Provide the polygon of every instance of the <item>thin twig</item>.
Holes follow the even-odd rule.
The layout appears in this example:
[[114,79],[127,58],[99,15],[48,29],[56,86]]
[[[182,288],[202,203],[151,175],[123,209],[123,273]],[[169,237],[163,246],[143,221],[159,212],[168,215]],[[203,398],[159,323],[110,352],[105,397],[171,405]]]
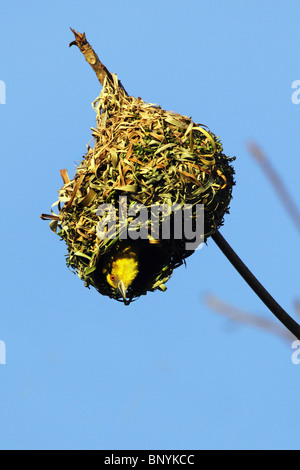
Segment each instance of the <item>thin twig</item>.
[[288,314],[276,301],[262,285],[243,262],[220,233],[219,231],[216,231],[212,238],[223,253],[256,294],[269,309],[278,319],[296,338],[300,340],[300,325],[291,317]]
[[240,323],[250,325],[275,334],[284,339],[288,341],[292,341],[294,337],[285,327],[270,320],[254,314],[246,312],[229,304],[224,302],[214,295],[210,294],[205,297],[205,302],[208,306],[210,308],[216,312],[226,316],[231,320]]
[[286,209],[300,233],[300,214],[299,210],[291,197],[284,184],[280,177],[272,165],[270,161],[261,149],[256,143],[252,142],[248,144],[248,148],[250,152],[253,156],[260,164],[262,166],[263,170],[273,186]]
[[300,316],[300,300],[298,299],[297,298],[294,302],[294,307],[298,316]]

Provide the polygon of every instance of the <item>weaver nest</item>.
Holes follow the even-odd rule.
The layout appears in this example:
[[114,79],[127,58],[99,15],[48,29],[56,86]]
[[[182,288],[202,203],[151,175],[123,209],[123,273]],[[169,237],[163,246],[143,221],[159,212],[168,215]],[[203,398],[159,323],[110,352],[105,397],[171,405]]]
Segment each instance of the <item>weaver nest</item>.
[[[126,204],[130,207],[138,203],[148,208],[156,204],[168,206],[178,205],[195,207],[200,204],[204,204],[204,224],[203,243],[222,225],[224,216],[228,211],[232,193],[234,171],[231,162],[235,159],[225,156],[220,140],[206,126],[194,123],[191,118],[163,110],[158,106],[128,95],[119,84],[117,76],[112,74],[112,80],[105,79],[100,95],[93,104],[97,117],[97,127],[92,129],[94,144],[93,148],[89,146],[86,154],[76,170],[74,178],[70,180],[65,169],[60,171],[64,182],[60,190],[57,204],[59,213],[42,216],[51,220],[50,226],[67,244],[67,265],[75,271],[87,286],[93,286],[102,294],[120,300],[120,295],[107,284],[102,268],[106,260],[123,247],[120,243],[121,233],[119,221],[120,212],[119,201],[126,196]],[[180,266],[194,250],[187,250],[184,234],[180,240],[171,235],[168,240],[160,240],[150,235],[151,222],[148,221],[149,234],[148,239],[143,241],[148,265],[152,263],[151,273],[141,277],[141,281],[130,287],[128,295],[131,300],[156,289],[165,290],[165,284],[176,267]],[[99,237],[99,206],[109,204],[116,208],[116,231],[113,237]],[[158,224],[162,224],[164,215],[160,215]]]

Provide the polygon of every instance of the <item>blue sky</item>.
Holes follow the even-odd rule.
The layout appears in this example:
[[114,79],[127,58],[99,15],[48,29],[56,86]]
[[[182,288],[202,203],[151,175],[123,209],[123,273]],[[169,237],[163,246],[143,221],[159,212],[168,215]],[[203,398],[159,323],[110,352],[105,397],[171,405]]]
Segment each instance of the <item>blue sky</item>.
[[211,310],[204,302],[205,295],[211,293],[236,307],[272,320],[272,315],[238,275],[212,241],[187,260],[187,268],[181,267],[174,274],[165,293],[151,293],[127,307],[86,288],[65,266],[66,247],[39,217],[40,213],[49,211],[62,184],[59,170],[66,167],[71,176],[86,150],[96,118],[91,104],[101,90],[93,72],[77,49],[67,47],[73,39],[69,26],[85,34],[110,72],[116,72],[129,93],[204,123],[222,140],[225,153],[236,157],[236,185],[229,215],[221,232],[249,267],[288,312],[295,317],[293,302],[299,296],[299,234],[262,171],[247,150],[247,142],[254,139],[265,151],[299,206],[299,150],[300,106],[292,103],[292,81],[300,79],[299,42],[299,1],[198,1],[153,0],[149,2],[118,0],[111,2],[85,1],[22,2],[18,1],[1,3],[2,46],[0,53],[0,79],[6,84],[6,104],[0,104],[0,146],[2,173],[1,286],[0,340],[6,345],[6,364],[0,365],[0,449],[299,449],[299,401],[300,365],[293,365],[291,343],[266,332],[247,326],[239,326]]

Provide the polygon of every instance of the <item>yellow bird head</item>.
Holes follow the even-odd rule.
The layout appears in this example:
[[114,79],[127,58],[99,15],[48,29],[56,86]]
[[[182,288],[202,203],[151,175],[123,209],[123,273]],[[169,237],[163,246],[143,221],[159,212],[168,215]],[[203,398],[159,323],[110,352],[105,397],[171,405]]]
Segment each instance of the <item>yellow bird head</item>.
[[127,291],[135,279],[139,271],[138,266],[138,259],[136,253],[119,253],[119,257],[114,257],[114,259],[110,260],[108,267],[104,268],[103,271],[106,276],[106,279],[109,285],[115,289],[123,298],[126,303],[127,297]]

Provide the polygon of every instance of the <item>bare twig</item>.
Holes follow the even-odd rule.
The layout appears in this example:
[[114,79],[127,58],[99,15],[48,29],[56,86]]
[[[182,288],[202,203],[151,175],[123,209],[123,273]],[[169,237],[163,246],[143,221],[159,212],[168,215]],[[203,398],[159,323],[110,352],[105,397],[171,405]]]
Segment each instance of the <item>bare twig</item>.
[[204,299],[207,306],[216,312],[226,316],[231,320],[238,323],[249,325],[253,326],[277,335],[284,339],[288,341],[293,341],[294,337],[287,329],[270,320],[264,318],[258,315],[246,312],[231,305],[221,300],[217,297],[215,295],[209,294]]
[[263,170],[273,186],[282,202],[300,233],[300,214],[299,210],[294,202],[291,197],[279,175],[273,167],[270,161],[261,149],[256,143],[252,142],[248,144],[248,148],[250,152],[253,156],[260,164],[262,166]]
[[300,316],[300,300],[296,299],[294,302],[294,305],[297,315]]

